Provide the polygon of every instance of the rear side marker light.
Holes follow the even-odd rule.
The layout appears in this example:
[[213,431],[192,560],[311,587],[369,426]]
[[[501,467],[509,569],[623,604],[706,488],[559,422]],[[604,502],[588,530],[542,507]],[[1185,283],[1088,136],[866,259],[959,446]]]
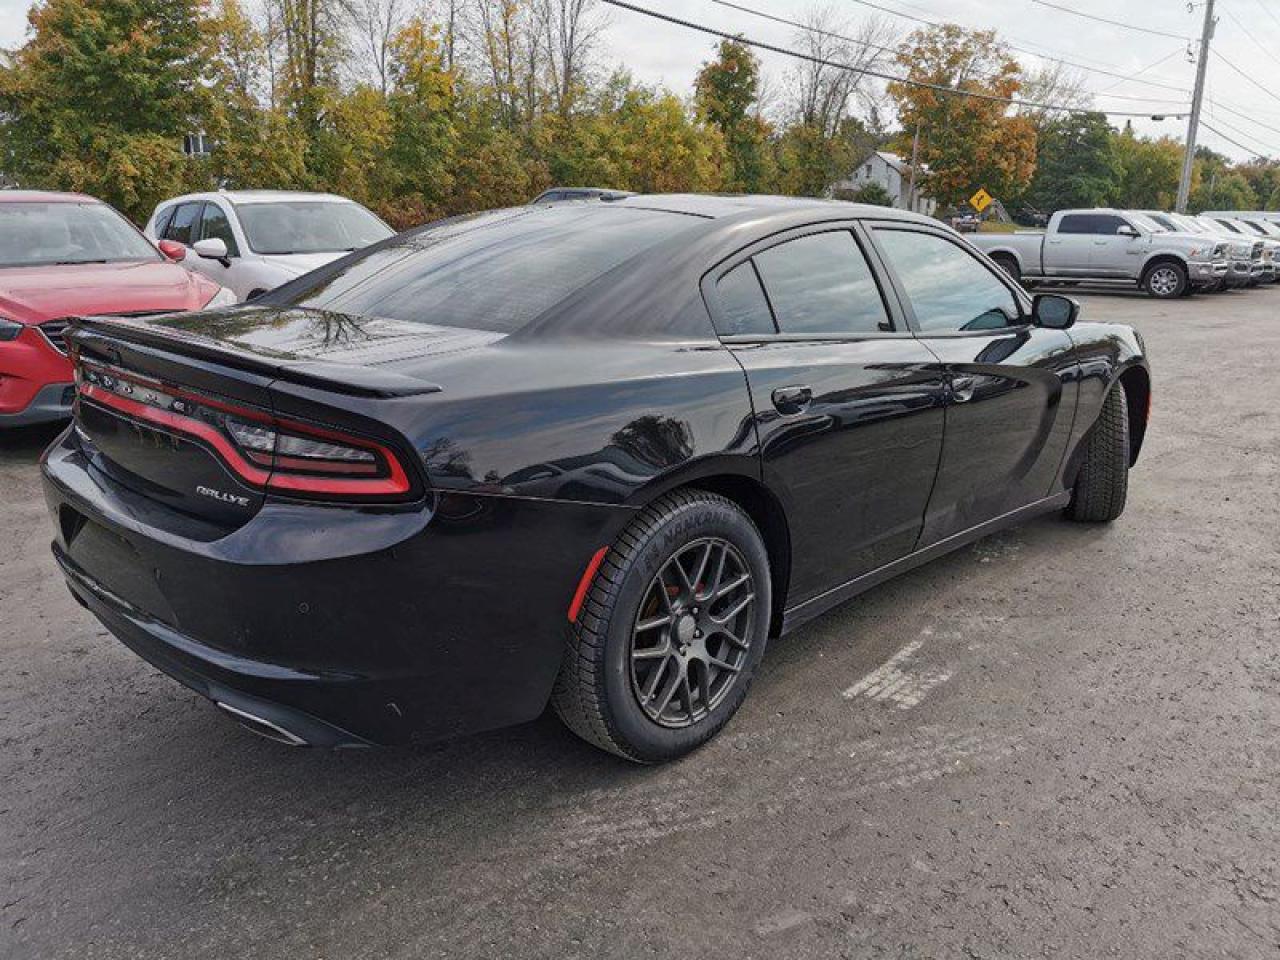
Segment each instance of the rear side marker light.
[[568,610],[568,622],[576,623],[592,583],[608,551],[608,547],[602,547],[593,555],[588,563],[580,580]]
[[281,419],[260,411],[191,393],[133,373],[82,363],[76,367],[80,396],[125,415],[204,442],[248,485],[263,490],[334,497],[403,499],[411,490],[410,478],[393,451],[383,444],[320,427]]

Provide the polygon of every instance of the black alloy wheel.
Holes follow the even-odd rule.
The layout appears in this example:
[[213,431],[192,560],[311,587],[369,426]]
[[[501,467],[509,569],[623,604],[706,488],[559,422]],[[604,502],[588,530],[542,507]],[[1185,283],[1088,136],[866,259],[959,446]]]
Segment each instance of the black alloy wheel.
[[749,628],[755,596],[754,578],[740,552],[725,539],[710,537],[681,547],[655,575],[643,599],[633,628],[630,658],[632,689],[644,713],[660,726],[677,728],[692,725],[713,712],[733,687],[746,662],[751,642]]
[[768,640],[772,602],[770,559],[762,536],[749,516],[733,501],[708,491],[689,489],[668,494],[643,508],[608,550],[569,633],[564,659],[551,702],[564,723],[584,740],[635,762],[674,760],[707,742],[727,724],[746,697]]

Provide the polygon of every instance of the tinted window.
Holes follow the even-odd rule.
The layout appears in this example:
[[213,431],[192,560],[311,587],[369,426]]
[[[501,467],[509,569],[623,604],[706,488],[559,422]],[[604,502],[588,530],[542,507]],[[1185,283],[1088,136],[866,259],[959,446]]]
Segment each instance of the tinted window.
[[343,252],[362,248],[392,235],[393,231],[365,208],[355,203],[307,200],[293,200],[267,203],[237,203],[236,207],[247,243],[257,254],[278,255],[325,252]]
[[1020,316],[1016,298],[993,272],[962,247],[939,236],[915,232],[877,229],[876,237],[905,290],[913,308],[919,328],[924,331],[950,331],[993,329],[1006,326]]
[[724,328],[717,331],[723,335],[744,334],[770,334],[776,331],[771,311],[756,271],[751,262],[747,261],[737,266],[718,281],[717,290],[722,311]]
[[643,251],[705,221],[674,213],[597,205],[536,205],[467,217],[403,235],[352,260],[335,273],[319,272],[316,281],[300,288],[290,285],[270,301],[352,314],[503,333],[514,332],[579,289]]
[[1062,216],[1058,226],[1058,232],[1065,234],[1089,234],[1093,232],[1092,225],[1092,218],[1088,215],[1076,214]]
[[1154,214],[1150,216],[1152,220],[1167,230],[1175,232],[1179,232],[1180,228],[1175,222],[1166,216]]
[[1120,217],[1109,215],[1095,215],[1093,219],[1093,233],[1101,235],[1116,235],[1120,228],[1128,225],[1126,221]]
[[194,241],[193,234],[203,203],[186,203],[179,206],[169,224],[165,233],[165,237],[190,246]]
[[879,290],[869,267],[852,234],[846,231],[831,231],[802,237],[765,250],[754,258],[782,333],[852,333],[871,332],[888,328],[888,317]]
[[1234,224],[1232,224],[1229,220],[1219,219],[1215,221],[1233,233],[1242,233]]
[[162,211],[156,218],[154,226],[154,233],[157,238],[164,238],[168,225],[171,220],[176,209],[176,206],[170,206]]
[[110,206],[94,201],[90,202],[0,202],[0,267],[27,265],[138,261],[160,259],[160,254],[148,240]]
[[226,245],[229,256],[238,256],[238,249],[227,214],[217,203],[207,203],[204,208],[200,235],[200,239],[222,239]]

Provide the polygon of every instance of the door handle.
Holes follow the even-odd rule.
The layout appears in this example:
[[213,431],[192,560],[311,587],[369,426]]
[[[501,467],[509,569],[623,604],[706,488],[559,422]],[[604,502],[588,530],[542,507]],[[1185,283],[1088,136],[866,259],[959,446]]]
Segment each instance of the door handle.
[[966,402],[972,399],[976,385],[976,378],[967,376],[956,376],[951,379],[951,392],[953,400],[958,403]]
[[812,400],[812,389],[806,385],[793,385],[777,388],[772,393],[772,401],[776,409],[782,414],[795,414],[803,412],[808,408]]

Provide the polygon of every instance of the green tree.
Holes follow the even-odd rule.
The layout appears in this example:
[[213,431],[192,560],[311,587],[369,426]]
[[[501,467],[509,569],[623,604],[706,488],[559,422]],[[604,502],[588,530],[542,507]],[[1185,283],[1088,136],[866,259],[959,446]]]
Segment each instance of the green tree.
[[211,94],[201,82],[207,77],[209,52],[202,21],[205,11],[203,0],[47,0],[29,12],[32,35],[0,77],[0,115],[9,117],[4,138],[12,173],[22,182],[63,189],[84,190],[109,201],[141,220],[161,198],[208,182],[208,170],[182,155],[182,135],[202,126]]
[[1120,175],[1114,199],[1115,205],[1127,208],[1169,210],[1174,206],[1181,171],[1183,152],[1182,144],[1168,137],[1156,139],[1136,136],[1128,124],[1124,131],[1113,138],[1112,145]]
[[869,182],[855,190],[838,190],[834,193],[836,199],[852,202],[893,207],[893,199],[887,190],[879,183]]
[[[998,199],[1020,194],[1031,180],[1036,160],[1036,138],[1033,120],[1025,115],[1008,115],[1006,104],[996,100],[959,96],[920,86],[890,82],[888,92],[895,101],[904,131],[920,130],[919,160],[930,168],[925,190],[944,206],[959,204],[981,186]],[[915,31],[901,47],[896,58],[909,79],[999,98],[1013,98],[1022,86],[1022,68],[991,31],[970,32],[952,23]],[[910,133],[904,133],[899,152],[910,153]]]
[[1042,128],[1037,144],[1036,171],[1022,201],[1043,211],[1052,211],[1065,208],[1102,206],[1111,202],[1121,178],[1118,160],[1112,146],[1114,132],[1102,113],[1070,114],[1047,121]]
[[744,192],[760,192],[775,174],[768,142],[770,127],[763,119],[751,112],[759,98],[759,61],[749,47],[735,40],[722,40],[717,47],[715,59],[704,63],[695,80],[695,108],[700,119],[717,129],[723,137],[731,166],[726,178],[726,189]]

